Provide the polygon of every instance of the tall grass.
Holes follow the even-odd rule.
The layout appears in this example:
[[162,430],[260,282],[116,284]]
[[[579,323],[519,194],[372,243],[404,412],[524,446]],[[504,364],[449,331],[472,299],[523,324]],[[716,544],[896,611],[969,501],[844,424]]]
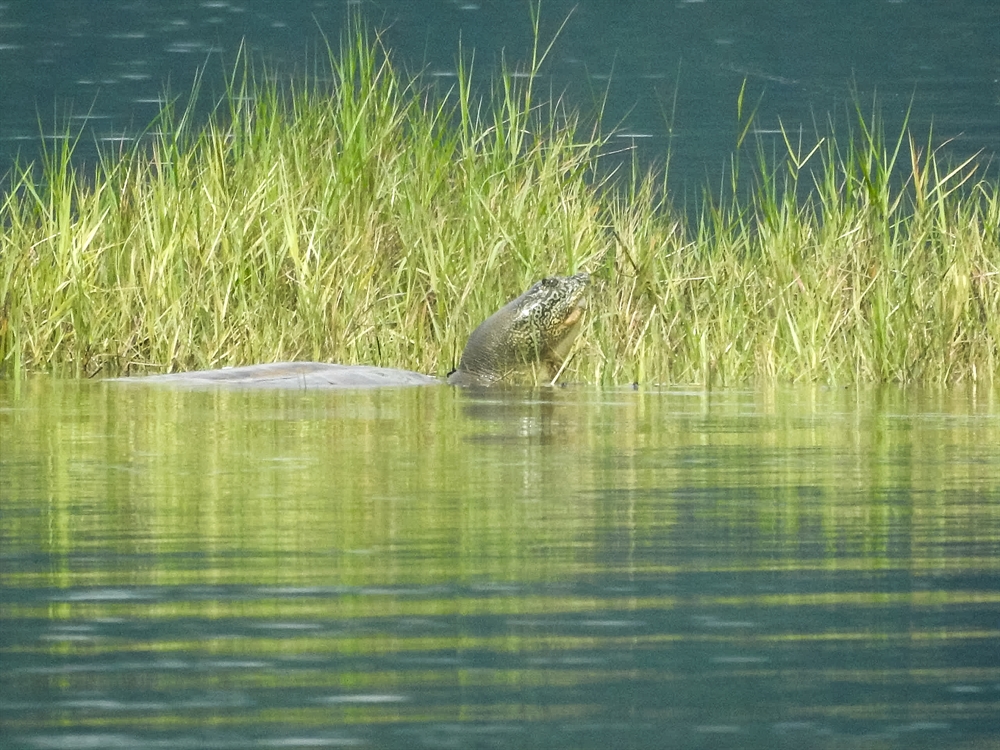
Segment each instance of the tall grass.
[[583,133],[560,101],[538,102],[533,83],[544,54],[537,51],[526,75],[505,71],[485,105],[474,98],[470,69],[461,65],[454,91],[439,93],[394,69],[377,38],[357,29],[329,60],[329,74],[279,87],[241,64],[209,123],[196,126],[191,110],[163,109],[153,142],[105,159],[88,175],[74,167],[70,146],[47,155],[40,180],[28,166],[15,169],[0,210],[0,377],[35,371],[81,376],[187,369],[294,359],[381,364],[443,374],[456,364],[466,338],[477,323],[542,275],[589,270],[596,276],[590,318],[563,379],[594,383],[655,382],[727,384],[757,381],[918,382],[993,381],[1000,365],[1000,188],[974,178],[974,162],[947,169],[931,144],[885,140],[875,117],[863,118],[845,141],[829,135],[808,148],[786,136],[782,159],[759,158],[751,198],[708,194],[696,219],[673,211],[655,176],[603,181],[597,168],[602,136]]
[[932,146],[917,144],[905,130],[895,142],[886,142],[877,118],[857,115],[858,129],[843,143],[830,135],[807,149],[784,133],[785,158],[771,165],[758,150],[755,188],[749,199],[709,200],[694,226],[668,213],[647,179],[611,210],[619,243],[614,269],[616,299],[611,305],[618,335],[599,340],[617,343],[602,351],[604,359],[633,367],[635,381],[657,379],[708,384],[757,381],[851,383],[863,382],[932,383],[995,380],[1000,372],[1000,194],[997,184],[973,180],[975,165],[970,161],[946,170]]

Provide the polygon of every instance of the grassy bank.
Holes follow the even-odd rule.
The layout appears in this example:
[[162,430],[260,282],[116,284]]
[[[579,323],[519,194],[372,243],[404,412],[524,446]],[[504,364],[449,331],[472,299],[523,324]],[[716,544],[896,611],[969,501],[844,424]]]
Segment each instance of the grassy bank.
[[587,270],[596,276],[589,321],[563,379],[590,383],[677,382],[721,385],[756,381],[913,382],[995,381],[1000,371],[1000,186],[975,179],[972,164],[947,169],[930,146],[902,137],[885,141],[871,120],[846,139],[827,136],[815,148],[789,142],[786,159],[760,160],[749,199],[739,187],[707,199],[696,219],[672,210],[654,178],[596,178],[601,137],[583,134],[557,102],[538,102],[531,75],[499,78],[491,102],[479,105],[463,69],[451,94],[441,95],[394,70],[376,41],[360,33],[331,58],[329,75],[283,87],[240,73],[209,125],[194,126],[190,113],[167,108],[152,129],[163,133],[83,175],[72,166],[70,148],[51,154],[40,178],[28,168],[14,171],[0,209],[0,378],[36,371],[82,376],[188,369],[292,359],[369,363],[443,374],[456,364],[466,338],[477,323],[540,276]]

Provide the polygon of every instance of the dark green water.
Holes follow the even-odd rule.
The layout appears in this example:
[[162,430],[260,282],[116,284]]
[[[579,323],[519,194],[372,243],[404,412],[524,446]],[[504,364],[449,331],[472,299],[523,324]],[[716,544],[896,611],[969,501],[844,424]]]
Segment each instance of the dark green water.
[[[670,183],[679,203],[696,200],[706,186],[717,193],[745,125],[736,116],[741,87],[746,83],[746,111],[757,110],[749,145],[758,139],[768,158],[786,154],[781,127],[808,152],[834,121],[840,148],[847,146],[847,128],[858,105],[869,115],[876,99],[892,141],[907,122],[919,146],[931,139],[942,156],[959,162],[979,154],[982,176],[997,177],[1000,148],[1000,4],[995,0],[953,0],[949,2],[810,0],[542,0],[539,32],[543,46],[556,40],[539,74],[536,102],[554,95],[589,121],[601,111],[604,131],[618,131],[609,148],[627,165],[634,149],[642,165],[662,165],[670,153]],[[397,65],[451,88],[456,82],[456,58],[471,59],[484,97],[502,62],[522,71],[532,58],[533,29],[528,3],[505,0],[138,0],[0,0],[0,177],[18,157],[37,161],[44,145],[51,149],[68,132],[80,137],[75,150],[81,163],[94,164],[97,148],[110,153],[140,137],[167,99],[190,93],[198,68],[203,71],[203,109],[215,105],[241,47],[283,79],[301,81],[306,71],[323,73],[324,34],[336,48],[352,9],[377,29]]]
[[480,396],[448,387],[358,392],[195,392],[38,379],[0,385],[0,744],[6,748],[220,748],[303,747],[468,748],[993,748],[1000,725],[1000,410],[995,394],[808,390],[767,393],[565,389]]

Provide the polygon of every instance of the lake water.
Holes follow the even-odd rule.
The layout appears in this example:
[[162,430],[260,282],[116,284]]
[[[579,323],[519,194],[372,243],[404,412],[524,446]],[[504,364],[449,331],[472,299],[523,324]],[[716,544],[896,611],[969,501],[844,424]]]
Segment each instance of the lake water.
[[[784,150],[777,130],[782,126],[811,144],[833,119],[842,135],[857,101],[869,114],[873,97],[881,104],[890,135],[898,133],[908,110],[916,141],[926,144],[929,132],[952,160],[980,153],[996,177],[1000,151],[1000,5],[994,0],[964,0],[957,2],[797,0],[543,0],[540,28],[543,44],[557,37],[539,84],[541,93],[566,96],[567,103],[589,115],[603,108],[605,128],[619,128],[611,149],[636,149],[645,163],[662,163],[670,150],[670,182],[677,193],[698,195],[708,181],[717,186],[742,129],[736,114],[740,87],[747,81],[746,110],[759,106],[755,124],[766,151]],[[135,137],[155,117],[167,86],[174,95],[189,93],[197,68],[205,68],[206,103],[223,90],[222,83],[243,42],[254,57],[291,79],[312,68],[325,33],[336,46],[350,9],[360,9],[368,24],[384,30],[383,40],[400,65],[451,86],[460,46],[475,62],[484,90],[504,57],[515,68],[529,61],[532,32],[527,3],[487,0],[385,0],[357,2],[338,0],[170,0],[0,0],[0,176],[19,152],[23,160],[38,158],[41,132],[49,139],[69,127],[80,134],[79,157],[92,160],[95,140],[107,149]]]
[[478,393],[445,387],[340,392],[187,390],[36,378],[0,382],[0,742],[3,748],[655,748],[991,748],[1000,730],[1000,397],[989,391],[846,390],[728,391],[558,389]]

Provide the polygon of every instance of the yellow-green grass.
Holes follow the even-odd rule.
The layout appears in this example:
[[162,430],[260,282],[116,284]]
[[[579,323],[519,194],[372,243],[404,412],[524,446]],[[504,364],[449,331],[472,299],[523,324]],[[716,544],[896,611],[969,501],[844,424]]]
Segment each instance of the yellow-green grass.
[[647,383],[895,382],[933,384],[996,380],[1000,366],[1000,186],[976,176],[974,161],[950,168],[930,144],[916,143],[907,132],[886,142],[874,118],[861,118],[847,141],[828,134],[807,147],[786,138],[782,158],[759,158],[748,190],[739,183],[707,195],[695,216],[672,209],[662,176],[601,175],[599,154],[608,141],[598,133],[581,134],[576,119],[558,100],[538,103],[533,83],[544,54],[537,54],[527,74],[503,73],[484,105],[473,95],[469,68],[461,65],[455,89],[444,93],[398,72],[375,38],[358,30],[330,59],[329,74],[281,86],[241,69],[208,124],[195,126],[193,113],[166,107],[147,140],[82,174],[73,164],[70,144],[47,155],[41,170],[14,168],[0,209],[0,378],[40,372],[79,376],[182,370],[295,359],[377,364],[444,374],[456,364],[467,336],[480,321],[543,275],[588,271],[595,275],[588,321],[561,380],[596,384]]

